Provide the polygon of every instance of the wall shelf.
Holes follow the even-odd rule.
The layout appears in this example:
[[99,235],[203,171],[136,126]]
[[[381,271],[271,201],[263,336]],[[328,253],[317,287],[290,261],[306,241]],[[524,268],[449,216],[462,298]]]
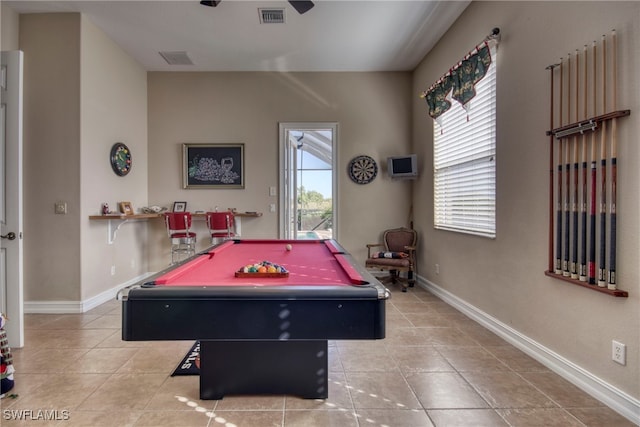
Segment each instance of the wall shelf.
[[[145,220],[150,219],[163,218],[163,213],[146,213],[142,214],[128,214],[130,215],[120,214],[90,215],[89,220],[108,220],[107,241],[109,245],[113,244],[116,238],[116,235],[121,226],[131,220]],[[260,212],[234,212],[234,216],[239,217],[260,217],[264,214]],[[192,213],[192,217],[197,218],[206,218],[206,212],[199,212],[197,213]],[[240,221],[238,220],[236,224],[236,230],[239,236],[240,234]]]
[[[108,214],[104,215],[95,215],[89,216],[89,220],[108,220],[107,241],[108,245],[112,245],[115,241],[117,232],[120,228],[124,224],[131,220],[144,220],[154,218],[158,218],[160,214],[131,214],[127,215],[123,214]],[[117,225],[114,225],[112,221],[118,221]]]
[[161,214],[132,214],[128,215],[122,214],[107,214],[105,215],[93,215],[89,216],[89,220],[120,220],[139,219],[143,219],[156,218],[161,216]]
[[[260,212],[240,212],[234,211],[233,213],[235,217],[261,217],[263,214]],[[202,217],[202,218],[206,217],[206,212],[202,212],[198,211],[199,212],[192,212],[192,217]]]

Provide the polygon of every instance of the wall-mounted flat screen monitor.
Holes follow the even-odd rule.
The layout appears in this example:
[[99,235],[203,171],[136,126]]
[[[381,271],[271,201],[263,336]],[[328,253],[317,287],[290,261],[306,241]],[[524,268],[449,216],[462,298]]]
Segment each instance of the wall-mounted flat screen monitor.
[[417,160],[417,154],[411,154],[404,156],[393,156],[388,158],[388,173],[391,178],[398,179],[414,179],[418,177]]

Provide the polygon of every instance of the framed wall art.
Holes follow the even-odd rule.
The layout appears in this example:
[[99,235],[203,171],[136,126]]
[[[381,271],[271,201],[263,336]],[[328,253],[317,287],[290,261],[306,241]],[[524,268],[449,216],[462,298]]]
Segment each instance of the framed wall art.
[[190,189],[197,188],[244,189],[244,144],[185,144],[183,146],[183,188]]

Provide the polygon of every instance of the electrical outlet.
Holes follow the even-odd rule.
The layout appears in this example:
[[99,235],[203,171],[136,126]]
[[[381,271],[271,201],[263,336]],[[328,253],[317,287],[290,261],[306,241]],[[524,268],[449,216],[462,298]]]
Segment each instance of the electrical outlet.
[[54,210],[55,214],[63,214],[63,215],[67,213],[67,203],[63,201],[59,201],[55,203]]
[[111,274],[113,277],[116,273],[116,267],[117,266],[113,265],[111,267]]
[[269,196],[277,196],[277,191],[275,186],[270,186],[269,189]]
[[613,340],[612,343],[612,359],[613,361],[622,365],[626,365],[626,345],[617,341]]
[[435,270],[436,274],[439,274],[440,273],[440,269],[439,264],[435,264]]

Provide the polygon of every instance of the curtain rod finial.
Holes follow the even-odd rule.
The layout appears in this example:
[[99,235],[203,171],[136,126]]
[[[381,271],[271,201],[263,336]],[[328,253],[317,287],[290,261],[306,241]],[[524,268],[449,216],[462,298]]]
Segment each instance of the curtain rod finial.
[[492,40],[498,42],[500,41],[501,37],[500,33],[500,29],[498,27],[494,27],[496,28],[493,28],[490,34],[485,38],[484,42],[486,42]]

